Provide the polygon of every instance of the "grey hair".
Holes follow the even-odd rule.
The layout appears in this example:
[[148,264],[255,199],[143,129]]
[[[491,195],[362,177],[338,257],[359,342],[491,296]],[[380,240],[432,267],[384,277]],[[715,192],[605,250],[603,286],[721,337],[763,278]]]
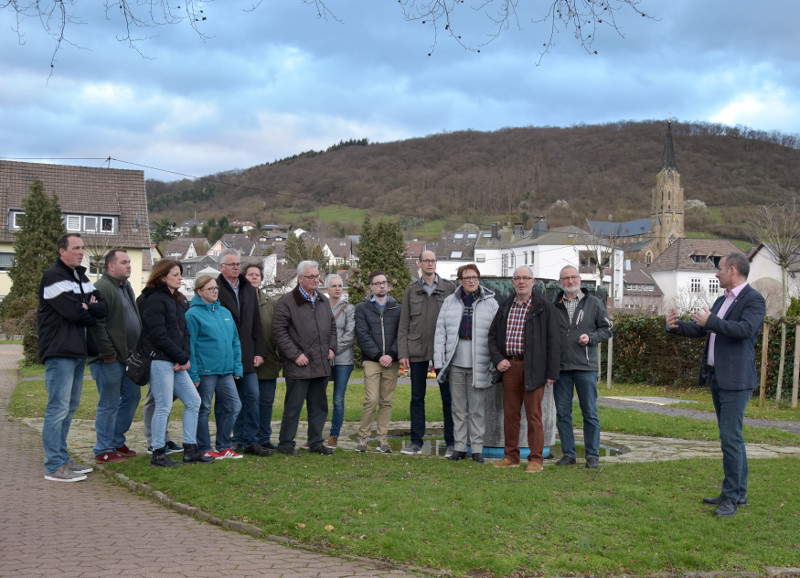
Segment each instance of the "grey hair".
[[326,276],[326,284],[329,285],[331,281],[335,280],[339,280],[343,285],[343,280],[340,275],[336,274],[331,274]]
[[559,277],[563,276],[564,271],[569,268],[569,269],[573,269],[577,271],[579,271],[578,267],[577,267],[573,265],[566,265],[560,270]]
[[240,260],[241,254],[237,249],[233,248],[229,248],[224,250],[220,253],[219,260],[220,264],[224,259],[227,255],[233,255]]
[[305,260],[298,263],[297,268],[297,275],[300,276],[304,274],[304,269],[308,267],[315,268],[319,271],[319,265],[316,261],[310,260]]
[[733,251],[723,256],[727,265],[735,268],[745,279],[748,278],[750,270],[750,263],[746,255],[737,251]]

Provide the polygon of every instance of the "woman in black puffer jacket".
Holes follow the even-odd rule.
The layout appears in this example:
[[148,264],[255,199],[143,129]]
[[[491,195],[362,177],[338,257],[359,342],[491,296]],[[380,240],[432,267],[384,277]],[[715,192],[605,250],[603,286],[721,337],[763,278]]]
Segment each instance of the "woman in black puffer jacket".
[[183,422],[184,463],[209,462],[214,459],[201,456],[196,443],[196,434],[200,397],[188,374],[190,353],[190,340],[185,317],[185,310],[179,290],[182,279],[182,267],[179,261],[171,259],[162,259],[155,264],[141,297],[143,302],[140,312],[142,321],[142,352],[146,355],[154,354],[150,374],[150,383],[156,406],[152,421],[152,439],[153,451],[151,465],[163,467],[180,466],[166,455],[165,438],[168,417],[172,408],[173,394],[184,403]]

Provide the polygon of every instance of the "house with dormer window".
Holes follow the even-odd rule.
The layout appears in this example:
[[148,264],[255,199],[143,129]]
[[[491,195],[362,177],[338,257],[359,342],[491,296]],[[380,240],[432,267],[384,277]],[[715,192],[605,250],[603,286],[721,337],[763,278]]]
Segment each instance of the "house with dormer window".
[[[131,257],[133,273],[130,280],[135,291],[139,291],[146,281],[147,272],[152,268],[144,172],[136,170],[101,168],[9,161],[0,161],[0,210],[5,219],[4,226],[0,227],[0,296],[7,295],[12,285],[7,272],[14,261],[14,247],[15,235],[20,229],[24,212],[22,201],[29,194],[31,185],[36,178],[43,182],[46,195],[57,195],[66,231],[80,233],[86,246],[83,265],[90,271],[90,279],[95,280],[102,272],[102,260],[110,249],[125,249]],[[57,249],[53,246],[53,262],[57,257]]]

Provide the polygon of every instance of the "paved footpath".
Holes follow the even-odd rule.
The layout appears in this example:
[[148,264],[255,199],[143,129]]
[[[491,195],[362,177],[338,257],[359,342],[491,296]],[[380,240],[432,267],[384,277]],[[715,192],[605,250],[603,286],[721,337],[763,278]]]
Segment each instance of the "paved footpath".
[[74,483],[49,482],[44,479],[42,443],[38,432],[8,418],[7,405],[17,379],[15,371],[21,355],[21,345],[0,345],[0,464],[0,482],[2,501],[0,516],[0,576],[94,577],[117,576],[193,576],[333,577],[354,576],[419,576],[369,560],[334,557],[249,536],[178,513],[112,484],[99,472],[91,473],[86,481]]

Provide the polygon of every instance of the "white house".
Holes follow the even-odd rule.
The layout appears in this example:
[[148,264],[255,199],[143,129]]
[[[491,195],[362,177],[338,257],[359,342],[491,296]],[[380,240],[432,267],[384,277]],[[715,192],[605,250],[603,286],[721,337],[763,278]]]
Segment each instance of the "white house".
[[[750,265],[750,273],[748,281],[765,296],[769,316],[779,317],[782,313],[781,301],[782,297],[782,273],[781,268],[777,263],[774,248],[767,244],[761,243],[749,253]],[[787,269],[787,300],[785,305],[788,306],[791,297],[800,297],[800,254]]]

